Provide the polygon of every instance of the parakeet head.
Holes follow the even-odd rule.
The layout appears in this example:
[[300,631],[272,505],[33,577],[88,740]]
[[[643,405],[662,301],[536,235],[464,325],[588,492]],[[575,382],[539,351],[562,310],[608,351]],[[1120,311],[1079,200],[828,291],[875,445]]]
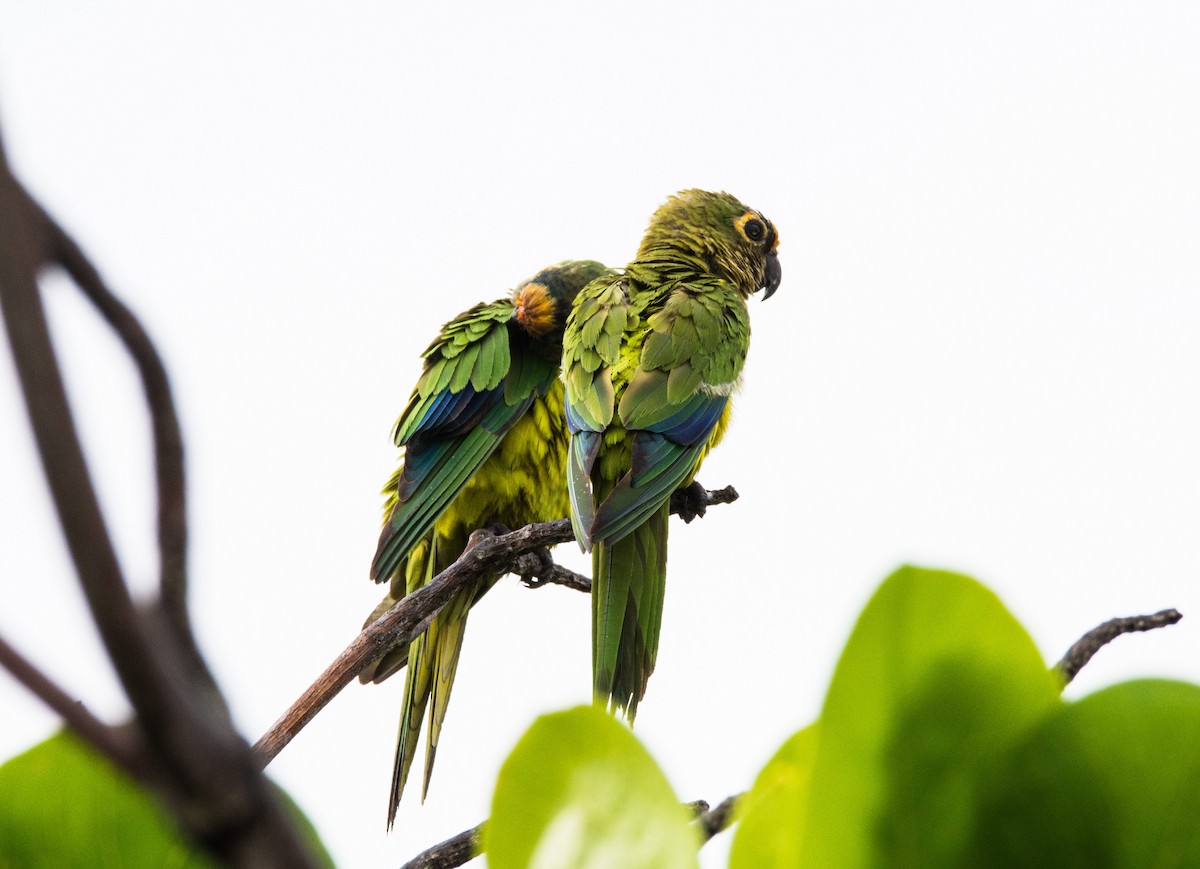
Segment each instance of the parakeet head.
[[677,251],[703,264],[705,270],[733,283],[746,297],[763,288],[765,300],[774,294],[781,281],[781,269],[777,255],[779,239],[774,225],[760,213],[748,208],[730,194],[691,189],[670,197],[654,214],[638,251],[638,260],[657,259],[666,251]]
[[597,261],[565,261],[546,268],[517,286],[513,292],[514,320],[529,336],[541,342],[546,342],[560,349],[564,327],[575,297],[583,287],[609,270]]

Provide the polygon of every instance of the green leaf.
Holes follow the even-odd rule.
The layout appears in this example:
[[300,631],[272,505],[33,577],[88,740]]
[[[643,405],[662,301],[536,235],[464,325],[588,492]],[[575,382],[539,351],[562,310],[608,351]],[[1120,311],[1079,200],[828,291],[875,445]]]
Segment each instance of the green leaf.
[[968,577],[905,566],[886,580],[862,613],[835,672],[823,710],[800,851],[805,865],[851,867],[932,867],[952,865],[973,828],[972,793],[978,779],[998,755],[1058,705],[1058,684],[1025,631],[990,591]]
[[587,869],[671,869],[697,866],[698,837],[689,824],[689,815],[675,795],[659,768],[628,728],[597,707],[585,706],[540,717],[520,740],[501,769],[493,799],[491,817],[484,831],[484,847],[490,869],[549,869],[553,867],[583,867]]
[[819,724],[814,724],[801,730],[788,739],[758,775],[753,787],[737,804],[737,828],[732,845],[729,864],[730,869],[757,869],[761,867],[799,865],[812,769],[818,741]]
[[1120,684],[1063,707],[1030,735],[997,771],[978,814],[978,830],[970,848],[971,864],[983,867],[1156,867],[1200,867],[1200,686],[1162,680],[1145,680]]
[[[0,766],[0,866],[9,869],[120,867],[127,869],[207,869],[217,864],[177,834],[166,814],[148,794],[71,735],[63,731]],[[294,816],[323,865],[334,866],[312,827],[286,795],[276,789],[293,811]]]

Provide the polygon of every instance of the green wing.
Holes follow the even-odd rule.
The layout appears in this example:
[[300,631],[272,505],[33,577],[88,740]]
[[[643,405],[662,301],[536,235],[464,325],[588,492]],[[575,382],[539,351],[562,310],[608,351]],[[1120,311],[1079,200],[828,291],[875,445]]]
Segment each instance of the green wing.
[[738,300],[721,299],[721,286],[699,288],[678,285],[666,291],[664,303],[647,318],[639,343],[631,337],[626,346],[637,361],[614,412],[627,435],[631,468],[616,481],[597,480],[603,498],[591,518],[589,533],[593,545],[593,673],[595,694],[634,718],[656,660],[665,585],[670,494],[692,479],[738,380],[748,341],[748,321]]
[[538,395],[544,393],[556,375],[555,365],[530,353],[514,352],[509,339],[514,305],[508,300],[478,305],[449,322],[425,352],[425,370],[392,432],[396,444],[405,448],[404,462],[387,486],[389,516],[383,527],[371,572],[377,582],[390,578],[411,549],[428,531]]
[[678,286],[670,293],[665,304],[647,319],[647,333],[638,364],[617,406],[617,418],[631,436],[631,468],[597,508],[591,527],[591,540],[617,541],[649,518],[670,497],[671,493],[691,480],[740,375],[749,341],[749,324],[744,305],[722,298],[721,285],[710,287]]
[[577,297],[564,334],[563,358],[566,418],[571,435],[567,475],[574,530],[581,547],[587,552],[592,542],[591,528],[595,512],[591,474],[604,431],[612,422],[615,410],[615,395],[611,370],[618,362],[625,333],[636,320],[636,315],[631,314],[628,282],[623,276],[614,275],[591,282]]

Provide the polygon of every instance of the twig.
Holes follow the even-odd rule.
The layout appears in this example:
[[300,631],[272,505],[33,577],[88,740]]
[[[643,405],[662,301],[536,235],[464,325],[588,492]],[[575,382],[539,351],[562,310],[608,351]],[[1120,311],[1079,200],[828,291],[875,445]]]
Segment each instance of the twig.
[[[257,768],[248,747],[236,734],[220,696],[189,641],[190,629],[179,635],[180,610],[166,617],[158,606],[140,613],[132,601],[90,479],[50,336],[36,277],[37,266],[50,251],[69,252],[64,233],[53,243],[45,214],[11,174],[0,145],[0,307],[42,465],[79,579],[108,654],[137,715],[138,734],[144,739],[153,772],[140,780],[158,791],[187,835],[229,866],[312,866],[312,857]],[[164,571],[180,570],[175,595],[182,597],[182,566],[168,563],[182,556],[182,537],[168,542]],[[151,406],[157,438],[169,429],[161,402]],[[162,490],[159,504],[171,503],[176,494]],[[173,486],[168,468],[166,486]],[[159,482],[165,483],[161,464]]]
[[194,647],[186,603],[186,565],[187,521],[182,431],[164,364],[149,336],[133,312],[113,294],[98,271],[79,246],[41,206],[30,198],[30,204],[40,218],[45,236],[47,254],[52,262],[62,267],[116,333],[133,360],[141,378],[153,426],[158,502],[158,532],[160,559],[160,583],[163,608],[181,638]]
[[86,467],[53,349],[37,284],[32,253],[44,248],[33,229],[29,199],[9,172],[0,153],[0,303],[16,367],[47,480],[79,578],[108,652],[129,692],[160,706],[166,687],[157,668],[142,663],[153,659],[154,650],[146,643],[133,602],[130,598]]
[[254,746],[262,766],[268,764],[320,710],[366,666],[400,644],[411,642],[423,622],[445,605],[456,592],[484,573],[511,563],[517,556],[573,539],[570,522],[565,519],[553,522],[530,525],[511,533],[497,536],[486,530],[475,530],[460,557],[427,585],[402,599],[383,615],[366,627]]
[[[497,535],[482,529],[474,532],[460,557],[427,585],[404,597],[357,636],[255,744],[254,749],[262,766],[267,765],[360,671],[395,647],[411,642],[456,592],[487,571],[515,572],[536,587],[551,582],[590,592],[590,580],[554,564],[545,551],[548,547],[574,540],[569,519],[560,519],[552,522],[532,524],[513,532]],[[731,485],[706,494],[708,505],[731,503],[739,497]]]
[[[400,869],[456,869],[483,853],[479,849],[481,832],[484,825],[480,824],[422,852],[403,865]],[[722,830],[728,827],[732,820],[732,810],[740,794],[728,798],[711,810],[707,801],[699,800],[684,804],[696,817],[695,823],[702,829],[704,843]]]
[[136,743],[130,739],[125,731],[108,725],[93,716],[81,703],[70,696],[4,639],[0,636],[0,665],[11,673],[15,679],[63,719],[64,723],[80,738],[135,780],[144,779],[148,773],[146,759]]
[[467,863],[476,856],[483,825],[480,824],[428,849],[404,864],[400,869],[455,869]]
[[734,819],[734,812],[737,802],[745,794],[737,794],[727,798],[716,806],[699,814],[695,822],[701,831],[704,841],[706,842],[730,826]]
[[1078,673],[1103,646],[1122,634],[1151,630],[1175,624],[1182,618],[1182,614],[1173,608],[1160,611],[1152,615],[1115,618],[1105,622],[1089,631],[1073,644],[1064,656],[1055,666],[1063,677],[1064,685],[1069,684]]

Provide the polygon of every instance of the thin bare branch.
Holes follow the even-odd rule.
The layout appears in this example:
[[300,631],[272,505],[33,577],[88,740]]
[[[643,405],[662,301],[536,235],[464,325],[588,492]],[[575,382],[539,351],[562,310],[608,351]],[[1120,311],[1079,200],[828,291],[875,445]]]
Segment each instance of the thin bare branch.
[[427,585],[404,598],[363,630],[255,745],[255,751],[263,765],[268,764],[321,709],[365,667],[398,645],[411,642],[428,621],[455,593],[480,576],[509,564],[520,555],[573,539],[569,519],[531,525],[516,531],[497,536],[486,530],[475,530],[460,557]]
[[[505,572],[520,575],[529,584],[536,586],[554,582],[590,592],[590,580],[556,565],[545,551],[548,547],[575,540],[568,518],[532,524],[513,532],[498,535],[484,529],[474,532],[460,557],[427,585],[402,599],[360,633],[255,744],[254,749],[262,765],[267,765],[359,672],[395,647],[411,642],[456,592],[485,573]],[[705,493],[708,505],[731,503],[739,497],[731,485],[723,489]]]
[[141,666],[154,652],[146,645],[133,602],[130,598],[87,470],[51,341],[35,275],[37,265],[32,255],[44,246],[36,236],[28,199],[0,157],[0,303],[16,367],[46,477],[76,569],[107,648],[120,674],[144,696],[159,696],[166,690],[156,669]]
[[[400,869],[456,869],[480,855],[480,838],[484,824],[480,824],[425,850],[403,865]],[[696,817],[695,823],[702,829],[704,843],[729,826],[732,821],[732,811],[740,794],[726,799],[712,809],[705,800],[691,801],[685,805]]]
[[404,864],[400,869],[455,869],[472,860],[476,855],[483,826],[480,824],[428,849]]
[[13,677],[60,717],[71,731],[135,780],[143,780],[149,772],[145,757],[138,744],[131,738],[128,730],[108,725],[91,714],[82,704],[67,693],[4,639],[0,636],[0,666],[9,671]]
[[[22,391],[46,478],[80,582],[110,659],[137,714],[137,733],[144,738],[153,772],[140,780],[159,792],[188,836],[230,866],[312,866],[312,857],[262,777],[248,747],[234,731],[224,704],[191,643],[184,610],[177,605],[169,617],[157,605],[140,612],[132,601],[92,485],[50,337],[35,273],[44,257],[63,256],[88,280],[81,263],[70,258],[75,248],[10,174],[0,145],[0,305]],[[175,502],[182,492],[182,464],[175,479],[170,466],[177,460],[178,443],[160,451],[160,482],[179,490],[160,493],[160,504]],[[182,598],[182,532],[168,542],[163,571],[177,571],[171,594]],[[157,444],[178,423],[162,420],[164,395],[171,415],[169,390],[151,395]],[[125,309],[110,296],[92,298],[106,309],[110,323]],[[131,334],[128,320],[120,329]]]
[[706,810],[698,815],[695,823],[700,828],[705,842],[729,827],[733,823],[736,804],[745,794],[736,794],[725,799],[715,807]]
[[138,319],[115,295],[80,247],[44,209],[31,199],[30,205],[40,218],[44,234],[46,256],[66,272],[112,328],[129,353],[139,373],[152,419],[158,499],[158,540],[159,544],[162,606],[167,616],[181,636],[194,646],[186,605],[186,566],[187,520],[182,432],[165,366],[153,343]]
[[1064,685],[1069,684],[1078,673],[1102,647],[1120,635],[1135,632],[1147,631],[1175,624],[1182,619],[1182,614],[1173,608],[1149,615],[1115,618],[1105,622],[1089,631],[1074,643],[1055,667],[1063,675]]

